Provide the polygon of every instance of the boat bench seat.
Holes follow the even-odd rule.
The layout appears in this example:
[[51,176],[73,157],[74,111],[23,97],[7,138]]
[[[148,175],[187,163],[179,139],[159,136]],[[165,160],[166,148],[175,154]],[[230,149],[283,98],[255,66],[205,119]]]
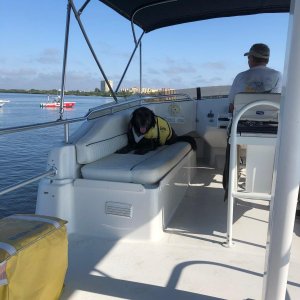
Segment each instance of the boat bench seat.
[[87,128],[82,128],[78,138],[74,137],[72,142],[75,146],[77,163],[81,165],[81,174],[84,179],[146,184],[152,184],[156,183],[162,178],[184,158],[191,150],[191,146],[185,142],[180,142],[175,144],[160,147],[143,155],[139,155],[131,153],[125,154],[120,154],[114,153],[119,149],[127,145],[128,141],[127,136],[127,130],[132,110],[128,111],[123,111],[87,122]]
[[114,153],[96,161],[85,165],[81,169],[82,176],[86,179],[103,180],[132,183],[147,184],[155,184],[169,172],[172,168],[178,164],[187,153],[191,150],[191,146],[185,142],[179,142],[175,144],[160,147],[154,151],[151,151],[143,155],[139,155],[131,153],[125,154],[120,154]]
[[54,167],[57,171],[55,176],[42,180],[39,187],[39,195],[43,198],[43,202],[39,201],[36,210],[39,214],[45,213],[68,220],[68,232],[110,239],[122,239],[130,241],[151,240],[160,240],[163,236],[164,230],[168,225],[184,195],[194,175],[196,163],[196,153],[191,148],[190,144],[183,142],[162,146],[143,155],[131,153],[125,154],[119,154],[115,152],[128,144],[127,129],[131,115],[132,111],[122,111],[90,120],[84,123],[70,138],[69,143],[52,149],[48,157],[48,165]]

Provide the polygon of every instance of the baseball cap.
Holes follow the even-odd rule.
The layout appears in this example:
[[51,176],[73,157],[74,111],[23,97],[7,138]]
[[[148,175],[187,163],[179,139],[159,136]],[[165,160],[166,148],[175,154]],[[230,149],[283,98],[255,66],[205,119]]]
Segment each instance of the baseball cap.
[[251,46],[250,50],[243,55],[246,56],[251,56],[249,55],[259,58],[268,59],[270,55],[270,50],[268,46],[262,43],[258,43]]

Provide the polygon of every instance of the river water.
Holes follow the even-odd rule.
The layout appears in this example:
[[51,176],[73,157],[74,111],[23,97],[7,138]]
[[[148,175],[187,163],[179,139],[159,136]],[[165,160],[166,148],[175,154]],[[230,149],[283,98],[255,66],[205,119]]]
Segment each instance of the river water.
[[[46,170],[47,155],[52,147],[58,144],[64,137],[64,126],[49,127],[51,128],[38,129],[12,134],[0,135],[0,189],[23,181],[40,174]],[[52,109],[40,108],[40,102],[47,102],[47,95],[18,94],[0,93],[0,99],[9,100],[0,110],[0,129],[4,128],[58,120],[59,116],[59,109]],[[0,196],[0,218],[17,213],[34,213],[35,210],[38,181],[12,192]],[[111,98],[95,97],[66,96],[65,101],[76,101],[75,108],[66,110],[63,117],[68,119],[83,116],[88,112],[89,108],[97,106],[107,102],[112,101]],[[80,124],[80,123],[70,124],[70,128],[71,134]]]

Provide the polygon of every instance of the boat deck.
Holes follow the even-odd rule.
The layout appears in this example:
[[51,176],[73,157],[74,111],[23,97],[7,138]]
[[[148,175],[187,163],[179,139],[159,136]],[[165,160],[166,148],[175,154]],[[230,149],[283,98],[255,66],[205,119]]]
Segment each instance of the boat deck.
[[[70,236],[69,268],[62,299],[150,299],[185,299],[261,299],[269,209],[268,202],[256,201],[237,200],[234,211],[234,221],[233,234],[235,247],[227,248],[222,245],[225,241],[227,205],[223,200],[223,195],[221,170],[211,168],[200,165],[182,203],[179,207],[164,235],[163,239],[158,242],[142,242],[132,243],[117,241],[106,241],[91,237]],[[300,218],[296,218],[287,292],[286,299],[300,299]]]

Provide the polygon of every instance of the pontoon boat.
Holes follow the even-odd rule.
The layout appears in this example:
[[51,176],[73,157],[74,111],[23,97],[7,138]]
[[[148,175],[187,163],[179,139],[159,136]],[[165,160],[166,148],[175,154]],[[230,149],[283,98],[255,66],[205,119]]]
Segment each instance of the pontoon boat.
[[[300,100],[300,1],[277,0],[273,1],[198,1],[194,0],[140,1],[101,1],[131,22],[135,43],[128,65],[139,46],[144,34],[163,27],[205,19],[263,13],[290,12],[290,24],[282,94],[241,95],[236,100],[240,107],[232,118],[230,171],[228,199],[225,203],[222,179],[228,126],[232,116],[227,114],[228,102],[222,99],[201,100],[199,89],[193,89],[187,94],[176,94],[143,99],[140,95],[129,101],[120,101],[117,93],[128,66],[114,92],[87,36],[80,16],[90,1],[86,1],[78,9],[72,0],[67,2],[66,32],[60,116],[59,120],[44,126],[65,125],[65,142],[49,152],[47,171],[36,179],[43,177],[39,185],[36,209],[37,214],[58,217],[68,221],[69,253],[69,266],[61,299],[179,299],[183,300],[194,299],[300,299],[300,221],[295,218],[300,176]],[[73,13],[95,60],[115,100],[114,104],[93,108],[82,118],[67,120],[63,117],[64,83],[71,12]],[[115,153],[127,143],[126,130],[132,111],[139,106],[146,106],[169,121],[178,134],[191,134],[196,138],[198,146],[197,153],[185,142],[161,147],[144,155]],[[268,119],[262,121],[277,123],[275,131],[256,130],[251,132],[242,130],[240,125],[252,121],[257,111],[264,111]],[[83,122],[81,127],[70,136],[68,124],[72,122]],[[29,129],[27,126],[0,131],[5,134]],[[138,39],[135,33],[135,25],[144,31]],[[239,144],[241,150],[238,160],[236,150]],[[9,191],[11,187],[0,193]]]

